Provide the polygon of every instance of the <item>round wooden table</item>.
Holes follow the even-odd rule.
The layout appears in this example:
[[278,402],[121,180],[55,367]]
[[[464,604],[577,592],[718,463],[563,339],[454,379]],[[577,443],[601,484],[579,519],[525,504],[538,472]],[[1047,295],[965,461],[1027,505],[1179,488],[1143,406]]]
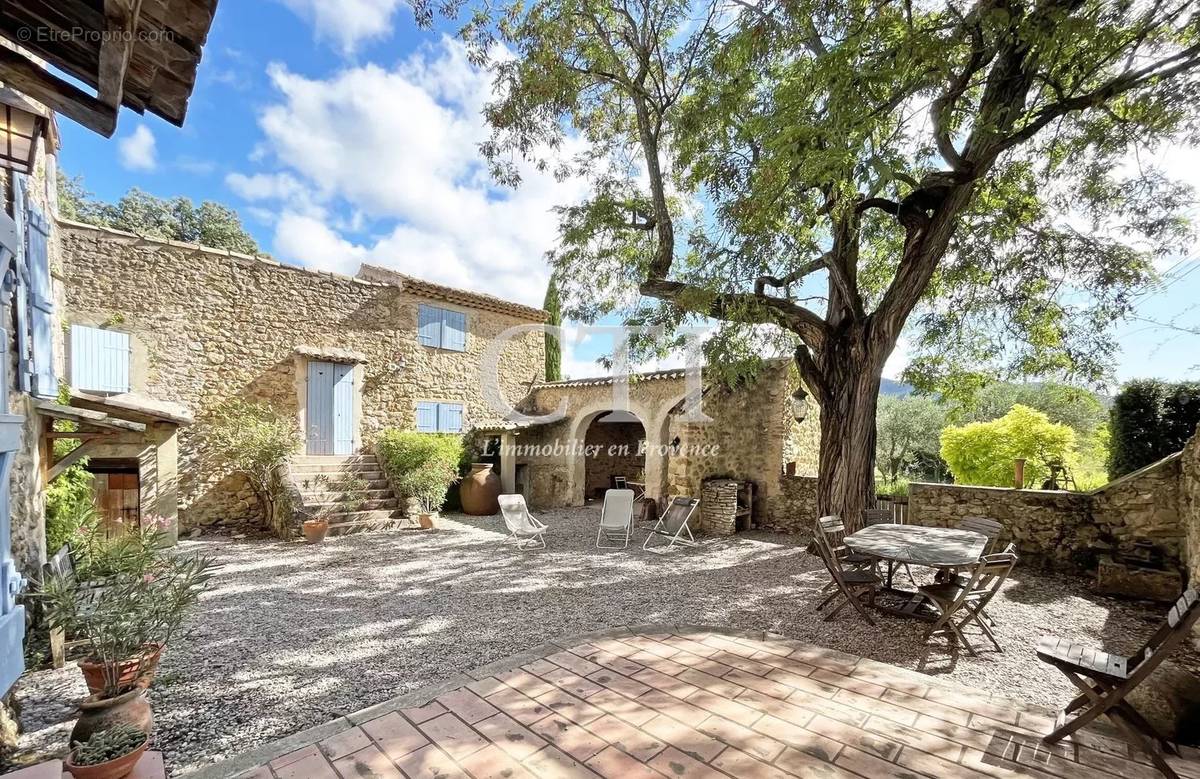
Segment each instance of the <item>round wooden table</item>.
[[963,568],[978,562],[988,542],[987,537],[980,533],[961,529],[894,524],[880,524],[867,527],[844,537],[844,542],[852,551],[876,557],[888,562],[885,589],[895,594],[909,597],[908,604],[897,612],[907,615],[920,616],[916,613],[923,599],[917,592],[893,588],[893,574],[897,564],[909,564],[944,569]]

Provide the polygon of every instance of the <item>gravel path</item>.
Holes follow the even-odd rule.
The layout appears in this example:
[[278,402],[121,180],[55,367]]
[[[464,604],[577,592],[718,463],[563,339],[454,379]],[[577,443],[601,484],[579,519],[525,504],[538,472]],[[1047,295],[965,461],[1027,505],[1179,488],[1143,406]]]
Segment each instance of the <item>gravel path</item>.
[[[1019,568],[991,608],[1005,652],[959,657],[922,642],[924,624],[880,615],[874,628],[846,611],[828,623],[813,611],[828,575],[795,537],[747,532],[728,539],[705,539],[698,549],[677,548],[664,556],[641,551],[639,543],[623,553],[593,550],[598,508],[539,513],[550,526],[546,551],[520,553],[501,545],[503,526],[497,518],[446,517],[439,532],[366,534],[329,540],[321,546],[265,541],[196,540],[180,543],[181,551],[211,554],[222,564],[215,585],[164,656],[153,694],[159,742],[174,772],[211,762],[557,638],[618,625],[663,622],[726,625],[765,630],[948,678],[973,687],[1052,706],[1071,696],[1067,682],[1033,656],[1033,641],[1047,631],[1129,652],[1158,624],[1163,611],[1092,595],[1081,578],[1058,577]],[[22,743],[22,752],[52,750],[65,742],[64,702],[82,697],[82,680],[76,667],[27,675],[17,689],[32,727]]]

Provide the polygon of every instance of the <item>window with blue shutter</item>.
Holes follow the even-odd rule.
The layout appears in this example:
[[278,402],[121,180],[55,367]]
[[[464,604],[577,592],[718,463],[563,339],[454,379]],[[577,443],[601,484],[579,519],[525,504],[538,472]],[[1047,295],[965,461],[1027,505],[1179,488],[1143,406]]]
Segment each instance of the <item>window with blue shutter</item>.
[[465,313],[424,304],[418,306],[418,341],[425,346],[456,351],[466,351],[467,318]]
[[131,346],[129,334],[115,331],[73,324],[70,333],[71,386],[78,390],[113,393],[121,393],[130,391],[129,375]]
[[417,402],[416,425],[417,432],[427,432],[431,433],[438,432],[438,404],[430,402]]
[[463,433],[464,407],[462,403],[448,403],[426,402],[416,403],[417,413],[417,423],[416,428],[418,432],[439,433]]

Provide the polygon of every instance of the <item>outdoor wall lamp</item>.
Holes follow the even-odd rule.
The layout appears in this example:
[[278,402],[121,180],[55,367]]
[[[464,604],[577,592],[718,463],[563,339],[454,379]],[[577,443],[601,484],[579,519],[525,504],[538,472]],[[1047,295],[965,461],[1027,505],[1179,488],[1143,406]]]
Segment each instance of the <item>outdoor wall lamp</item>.
[[676,435],[670,443],[671,453],[676,455],[679,454],[681,446],[681,438]]
[[35,163],[37,144],[48,132],[49,120],[45,113],[21,95],[8,88],[0,88],[0,166],[24,174],[31,174]]
[[808,397],[802,388],[798,388],[792,396],[792,412],[795,419],[798,423],[802,423],[807,417],[810,407]]

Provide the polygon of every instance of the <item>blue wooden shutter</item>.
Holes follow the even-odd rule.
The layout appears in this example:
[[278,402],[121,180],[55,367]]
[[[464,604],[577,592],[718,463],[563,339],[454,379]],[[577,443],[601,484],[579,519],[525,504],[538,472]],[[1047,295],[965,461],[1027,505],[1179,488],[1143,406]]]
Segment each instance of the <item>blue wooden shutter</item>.
[[448,350],[465,351],[466,347],[466,315],[462,312],[443,310],[442,347]]
[[348,455],[354,452],[354,428],[353,405],[354,396],[353,365],[333,364],[333,422],[334,442],[333,455]]
[[49,244],[50,224],[43,214],[32,202],[28,202],[26,210],[26,256],[30,279],[29,299],[32,357],[31,361],[32,391],[34,395],[45,398],[57,398],[58,384],[54,366],[53,327],[53,300],[49,259]]
[[462,432],[463,422],[463,408],[462,404],[452,403],[441,403],[437,405],[438,423],[438,431],[445,433],[458,433]]
[[14,221],[16,232],[17,244],[13,250],[16,254],[15,273],[15,286],[13,301],[16,312],[17,388],[23,392],[30,392],[31,384],[28,359],[30,352],[28,298],[29,280],[25,253],[25,211],[27,182],[24,174],[14,173],[10,179],[13,187]]
[[[8,414],[8,377],[9,363],[6,338],[0,338],[0,695],[5,695],[23,671],[23,645],[25,622],[25,607],[16,603],[16,595],[23,587],[23,579],[17,571],[11,556],[11,543],[9,497],[11,465],[21,442],[22,417]],[[0,209],[0,276],[7,276],[9,267],[18,253],[20,244],[16,224]],[[9,287],[7,281],[4,285],[6,293]]]
[[438,431],[438,404],[430,402],[418,402],[416,408],[416,428],[418,432],[428,432],[430,433]]
[[128,392],[130,388],[129,369],[131,348],[129,334],[120,332],[73,324],[70,339],[71,385],[79,390],[117,393]]
[[418,311],[418,335],[419,341],[423,346],[440,347],[442,343],[442,310],[438,308],[421,304]]

